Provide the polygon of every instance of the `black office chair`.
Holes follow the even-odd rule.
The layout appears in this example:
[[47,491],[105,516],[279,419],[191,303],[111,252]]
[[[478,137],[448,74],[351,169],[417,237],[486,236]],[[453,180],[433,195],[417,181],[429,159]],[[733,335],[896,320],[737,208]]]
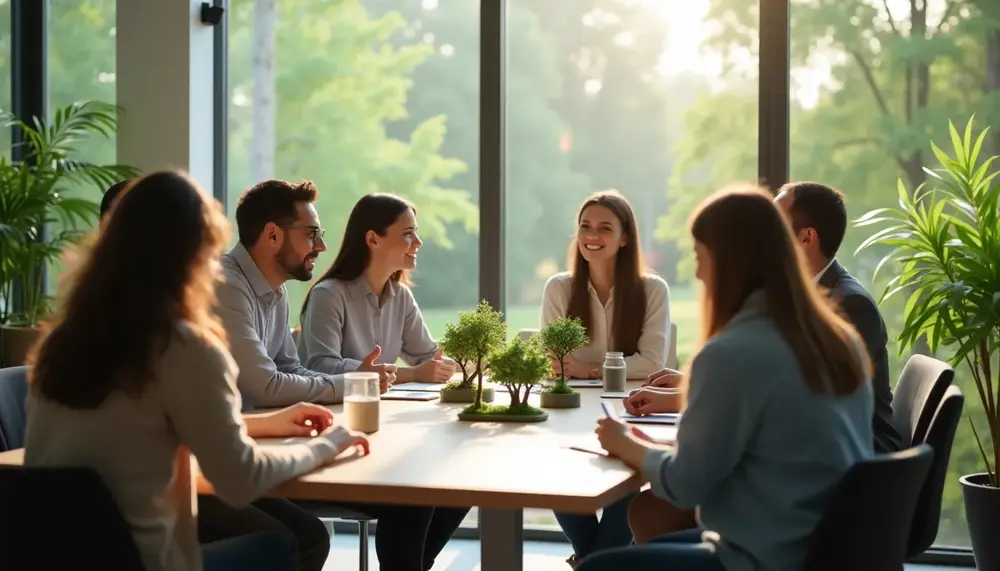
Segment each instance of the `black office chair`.
[[924,443],[932,419],[936,413],[947,388],[953,383],[955,372],[947,363],[922,355],[914,355],[907,362],[893,390],[892,410],[894,424],[908,440],[903,444],[909,446]]
[[[5,568],[23,570],[46,570],[69,569],[84,571],[142,571],[144,567],[130,531],[111,493],[95,471],[84,468],[31,468],[12,466],[0,466],[0,529],[0,548]],[[85,519],[87,532],[79,530],[67,532],[60,522],[69,515],[78,515]],[[49,547],[40,547],[43,538],[57,538]]]
[[929,425],[924,443],[934,449],[934,458],[928,475],[916,503],[907,550],[907,561],[921,554],[931,546],[936,538],[939,526],[942,499],[952,447],[957,427],[962,415],[964,400],[963,394],[957,385],[948,386]]
[[27,376],[28,368],[23,366],[0,369],[0,452],[24,447],[24,438],[26,427],[26,418],[25,401],[27,393]]
[[912,519],[920,492],[923,487],[935,454],[929,445],[920,445],[900,452],[882,455],[856,464],[843,478],[830,498],[829,507],[812,535],[804,568],[810,571],[838,571],[853,570],[876,571],[902,571]]

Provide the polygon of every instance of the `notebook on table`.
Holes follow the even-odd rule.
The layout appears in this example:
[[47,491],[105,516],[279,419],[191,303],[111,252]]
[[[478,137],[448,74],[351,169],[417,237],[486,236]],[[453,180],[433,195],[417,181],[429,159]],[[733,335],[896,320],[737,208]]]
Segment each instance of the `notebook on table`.
[[670,413],[652,414],[644,416],[634,416],[624,411],[619,417],[626,422],[638,424],[661,424],[672,425],[677,424],[681,415],[678,413]]
[[397,400],[420,401],[430,401],[439,399],[439,394],[434,392],[420,391],[407,391],[391,390],[381,395],[381,400]]

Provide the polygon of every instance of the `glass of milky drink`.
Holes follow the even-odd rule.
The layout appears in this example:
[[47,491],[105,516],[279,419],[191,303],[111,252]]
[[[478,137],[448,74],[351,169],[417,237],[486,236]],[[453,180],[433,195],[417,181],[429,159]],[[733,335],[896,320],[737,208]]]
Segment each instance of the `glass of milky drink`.
[[344,410],[347,425],[349,429],[367,433],[373,433],[379,430],[380,418],[379,414],[380,402],[380,387],[379,374],[371,372],[353,372],[344,374],[345,385]]
[[622,352],[607,352],[605,358],[603,365],[603,390],[606,392],[624,392],[626,388],[627,374],[625,361]]

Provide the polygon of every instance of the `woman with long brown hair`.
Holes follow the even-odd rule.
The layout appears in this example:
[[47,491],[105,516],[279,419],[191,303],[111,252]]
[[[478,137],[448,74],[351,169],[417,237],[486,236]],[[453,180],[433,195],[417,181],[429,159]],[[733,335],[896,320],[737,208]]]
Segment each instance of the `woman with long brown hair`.
[[675,446],[661,446],[617,419],[601,419],[596,430],[603,448],[649,478],[655,494],[682,509],[699,509],[700,529],[675,534],[643,546],[607,551],[583,562],[581,571],[595,571],[627,568],[636,571],[671,568],[737,571],[760,569],[780,571],[801,569],[810,535],[826,508],[826,500],[851,465],[873,454],[871,367],[858,335],[812,283],[785,219],[767,194],[753,187],[725,190],[707,199],[693,215],[691,228],[698,265],[696,277],[703,283],[703,345],[690,364],[687,403],[680,420]]
[[[191,453],[218,496],[233,505],[245,505],[275,485],[326,464],[344,450],[358,445],[367,450],[365,436],[330,426],[333,417],[323,408],[304,404],[266,415],[242,418],[235,382],[236,370],[227,349],[225,333],[214,311],[219,256],[227,240],[229,226],[217,203],[183,173],[154,172],[128,184],[116,201],[104,230],[76,270],[69,274],[67,295],[33,355],[29,394],[25,458],[26,465],[87,467],[95,470],[109,487],[131,529],[146,570],[153,571],[239,568],[269,570],[298,569],[294,543],[286,535],[264,532],[198,547]],[[323,432],[301,444],[274,449],[259,448],[250,436],[304,436],[316,430]]]
[[[666,365],[670,327],[668,289],[665,281],[645,268],[636,220],[629,202],[617,191],[603,191],[591,195],[581,206],[577,215],[577,229],[569,247],[568,261],[569,271],[555,275],[547,281],[543,295],[542,326],[564,316],[580,318],[591,342],[565,358],[565,373],[570,378],[596,379],[601,377],[602,365],[607,352],[620,352],[624,358],[627,376],[634,379],[643,378]],[[604,508],[602,516],[555,513],[556,517],[575,550],[568,562],[572,567],[582,558],[597,551],[630,544],[634,540],[626,522],[630,496]]]

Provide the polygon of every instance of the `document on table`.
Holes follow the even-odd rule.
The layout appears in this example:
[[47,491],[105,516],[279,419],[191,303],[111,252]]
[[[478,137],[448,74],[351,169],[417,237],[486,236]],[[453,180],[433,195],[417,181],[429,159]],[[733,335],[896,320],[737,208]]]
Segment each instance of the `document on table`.
[[601,398],[606,398],[623,399],[629,396],[629,391],[623,391],[621,392],[604,392],[601,394]]
[[681,415],[678,413],[672,413],[652,414],[644,416],[634,416],[626,412],[620,415],[625,422],[639,424],[662,424],[673,425],[677,423]]
[[439,393],[444,385],[444,383],[432,383],[410,382],[406,382],[408,383],[394,384],[389,392],[399,390],[405,391],[430,392]]
[[422,391],[409,391],[391,390],[381,396],[381,400],[398,400],[421,401],[431,401],[439,398],[439,394],[434,392]]

